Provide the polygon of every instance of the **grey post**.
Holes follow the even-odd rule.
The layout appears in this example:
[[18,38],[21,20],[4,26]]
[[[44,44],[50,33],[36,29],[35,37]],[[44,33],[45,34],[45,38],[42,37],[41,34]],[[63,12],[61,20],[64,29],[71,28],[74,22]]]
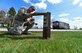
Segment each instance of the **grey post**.
[[50,38],[50,35],[51,31],[50,33],[51,23],[51,13],[49,12],[37,12],[33,13],[33,16],[43,15],[44,16],[43,19],[43,38],[48,39],[46,38]]

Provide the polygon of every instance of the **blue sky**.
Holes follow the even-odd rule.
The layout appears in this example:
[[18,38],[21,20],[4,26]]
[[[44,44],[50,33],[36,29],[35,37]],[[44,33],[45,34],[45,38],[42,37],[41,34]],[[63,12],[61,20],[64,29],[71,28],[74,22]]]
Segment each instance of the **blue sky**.
[[[44,12],[48,12],[46,11],[51,12],[51,17],[52,21],[58,21],[56,20],[60,21],[65,22],[70,24],[71,29],[75,27],[75,26],[79,28],[82,28],[82,0],[1,0],[0,3],[0,11],[2,9],[6,9],[8,11],[10,7],[11,7],[13,6],[17,12],[18,10],[21,6],[24,6],[29,7],[30,5],[34,5],[36,7],[36,11]],[[43,19],[42,16],[37,16],[39,17],[34,17],[36,21],[37,23],[38,21],[38,25],[39,27],[43,25],[42,22],[43,22],[42,19]]]

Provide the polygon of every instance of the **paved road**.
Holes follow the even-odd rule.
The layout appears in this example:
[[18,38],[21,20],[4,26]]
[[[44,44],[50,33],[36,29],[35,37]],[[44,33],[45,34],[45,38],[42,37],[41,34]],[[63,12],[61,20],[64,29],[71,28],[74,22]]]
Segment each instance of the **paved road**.
[[[61,30],[57,29],[59,30],[55,29],[51,29],[51,31],[82,31],[82,30]],[[43,31],[43,29],[29,29],[29,31]],[[7,29],[5,28],[0,28],[0,31],[7,31]]]

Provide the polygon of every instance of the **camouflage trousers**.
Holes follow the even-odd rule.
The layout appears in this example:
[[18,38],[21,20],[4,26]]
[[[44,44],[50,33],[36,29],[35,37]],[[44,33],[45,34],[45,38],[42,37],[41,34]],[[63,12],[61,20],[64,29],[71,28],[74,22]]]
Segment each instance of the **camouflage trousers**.
[[23,22],[16,20],[15,19],[13,25],[15,26],[11,27],[7,27],[8,33],[13,34],[18,34],[27,33],[29,29],[33,27],[34,23],[35,22],[30,23],[29,21]]

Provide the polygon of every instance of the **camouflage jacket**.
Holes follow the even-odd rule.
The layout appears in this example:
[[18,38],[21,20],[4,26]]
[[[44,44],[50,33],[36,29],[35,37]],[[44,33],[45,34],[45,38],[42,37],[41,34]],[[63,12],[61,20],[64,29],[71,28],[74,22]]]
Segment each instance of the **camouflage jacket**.
[[28,13],[26,9],[19,9],[19,10],[16,16],[15,17],[16,20],[23,22],[27,21],[27,18],[29,18],[30,12],[28,10]]

